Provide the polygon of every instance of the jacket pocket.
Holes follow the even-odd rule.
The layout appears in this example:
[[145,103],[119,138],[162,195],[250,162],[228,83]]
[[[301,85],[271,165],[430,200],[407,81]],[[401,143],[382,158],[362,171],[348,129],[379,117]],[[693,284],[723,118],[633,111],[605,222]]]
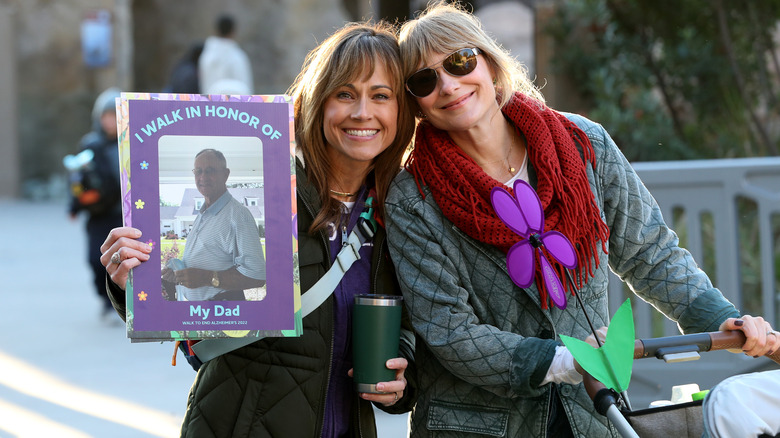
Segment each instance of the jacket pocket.
[[428,430],[468,432],[490,436],[505,436],[507,432],[509,413],[508,409],[466,404],[461,404],[432,400],[428,411],[427,424]]
[[[262,420],[266,413],[261,407],[260,403],[263,387],[263,383],[255,380],[247,380],[246,387],[244,393],[243,398],[237,411],[233,431],[233,437],[264,437],[269,436],[268,431],[264,428]],[[222,414],[227,416],[228,412],[223,411]]]

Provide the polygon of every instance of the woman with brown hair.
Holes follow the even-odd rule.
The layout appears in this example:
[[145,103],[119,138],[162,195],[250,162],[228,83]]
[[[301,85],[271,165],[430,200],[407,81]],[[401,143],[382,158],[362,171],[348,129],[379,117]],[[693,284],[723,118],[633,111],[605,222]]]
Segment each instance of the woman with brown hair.
[[[359,258],[346,273],[330,297],[303,320],[303,335],[298,338],[266,338],[203,363],[189,396],[187,413],[182,425],[182,437],[313,437],[376,437],[371,401],[386,412],[399,413],[410,411],[415,399],[413,385],[407,385],[406,376],[412,375],[413,341],[410,331],[403,331],[398,357],[388,361],[386,367],[396,370],[396,380],[376,384],[381,394],[357,393],[350,378],[351,356],[350,328],[353,297],[360,293],[399,294],[398,284],[386,250],[384,229],[379,227],[371,243],[362,245]],[[297,185],[299,253],[301,290],[306,291],[329,270],[342,246],[342,232],[350,233],[370,196],[375,199],[380,224],[384,215],[383,202],[390,182],[400,168],[401,158],[412,136],[414,119],[409,112],[403,86],[399,53],[394,30],[385,24],[350,24],[329,37],[308,55],[302,70],[289,92],[294,99],[296,141],[298,146]],[[110,277],[109,292],[120,315],[124,315],[124,286],[130,269],[147,260],[149,248],[138,240],[140,231],[130,228],[113,229],[102,249],[102,260]],[[118,265],[110,261],[114,253],[120,253]]]

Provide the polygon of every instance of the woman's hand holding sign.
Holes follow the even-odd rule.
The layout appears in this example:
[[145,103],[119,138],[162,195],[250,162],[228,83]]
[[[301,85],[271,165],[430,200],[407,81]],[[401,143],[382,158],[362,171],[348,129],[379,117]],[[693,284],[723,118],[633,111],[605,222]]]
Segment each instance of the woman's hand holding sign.
[[142,234],[140,230],[130,227],[119,227],[112,230],[103,244],[100,249],[102,254],[100,258],[102,264],[105,268],[111,279],[115,283],[124,290],[130,270],[144,262],[149,260],[152,249],[149,245],[138,240]]

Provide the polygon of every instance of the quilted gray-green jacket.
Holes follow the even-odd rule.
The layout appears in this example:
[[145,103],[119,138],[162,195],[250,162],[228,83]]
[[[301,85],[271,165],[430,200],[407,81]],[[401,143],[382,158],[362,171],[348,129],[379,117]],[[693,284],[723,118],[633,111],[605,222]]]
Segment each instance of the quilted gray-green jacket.
[[[417,337],[418,402],[411,419],[411,437],[460,437],[469,436],[546,437],[552,383],[539,386],[550,366],[561,333],[584,340],[590,331],[575,298],[570,296],[566,309],[541,310],[536,284],[524,290],[515,285],[507,274],[505,253],[466,235],[444,216],[427,186],[422,197],[411,173],[403,172],[393,181],[387,201],[387,224],[389,248]],[[599,251],[600,267],[579,293],[596,328],[608,324],[607,286],[609,267],[638,295],[676,322],[684,333],[716,330],[723,319],[740,315],[712,284],[687,251],[679,247],[677,235],[668,228],[655,201],[603,127],[577,115],[567,114],[588,136],[595,150],[596,170],[586,165],[591,188],[602,216],[611,231],[607,254]],[[576,437],[617,436],[613,427],[595,411],[583,385],[559,384],[558,392]],[[531,184],[535,186],[536,178],[531,168]]]

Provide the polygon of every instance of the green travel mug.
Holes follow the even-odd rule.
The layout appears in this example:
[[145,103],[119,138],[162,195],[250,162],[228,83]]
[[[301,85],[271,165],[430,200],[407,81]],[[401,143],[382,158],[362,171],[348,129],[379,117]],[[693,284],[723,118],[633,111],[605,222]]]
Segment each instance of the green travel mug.
[[375,388],[377,383],[395,380],[395,370],[386,368],[386,361],[398,356],[402,307],[402,296],[364,294],[355,296],[354,303],[352,332],[353,344],[353,375],[356,391],[366,393],[383,393]]

